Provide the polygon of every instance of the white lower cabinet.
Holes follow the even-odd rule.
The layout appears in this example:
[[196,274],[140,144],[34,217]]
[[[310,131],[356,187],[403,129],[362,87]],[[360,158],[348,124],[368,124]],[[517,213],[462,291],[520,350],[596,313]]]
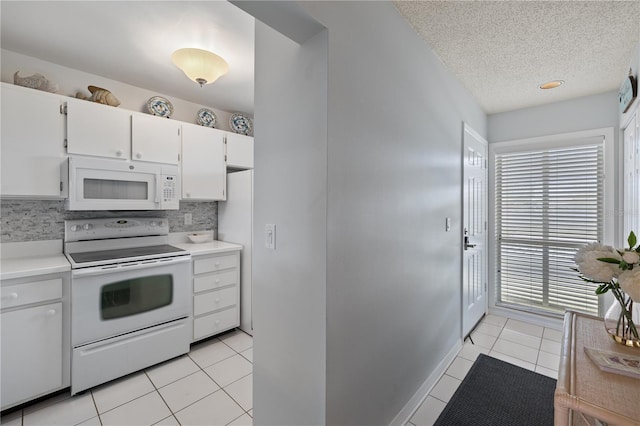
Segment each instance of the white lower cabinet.
[[218,254],[193,256],[193,287],[194,291],[193,308],[193,342],[239,326],[240,316],[239,302],[240,298],[239,278],[239,271],[240,251],[235,251]]
[[1,409],[5,409],[69,386],[69,360],[68,309],[65,305],[65,296],[68,292],[69,274],[59,274],[42,278],[3,280],[1,288],[2,311],[0,315],[1,331],[1,394]]

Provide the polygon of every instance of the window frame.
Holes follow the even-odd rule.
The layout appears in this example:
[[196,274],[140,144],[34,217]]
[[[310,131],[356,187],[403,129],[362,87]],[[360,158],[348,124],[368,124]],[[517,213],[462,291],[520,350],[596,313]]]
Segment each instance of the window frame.
[[[565,142],[567,147],[572,144],[579,145],[586,139],[597,137],[604,137],[603,153],[604,159],[604,215],[603,244],[616,246],[616,194],[615,185],[616,181],[615,160],[615,133],[613,127],[608,127],[581,131],[491,143],[489,145],[489,232],[488,236],[489,240],[488,260],[489,264],[489,309],[499,310],[518,311],[559,318],[563,315],[549,312],[542,312],[536,308],[530,307],[525,307],[497,305],[497,276],[496,211],[495,183],[496,179],[496,153],[526,151],[534,149],[548,149],[556,147],[557,142]],[[604,313],[604,307],[609,305],[601,297],[599,303],[600,316]]]

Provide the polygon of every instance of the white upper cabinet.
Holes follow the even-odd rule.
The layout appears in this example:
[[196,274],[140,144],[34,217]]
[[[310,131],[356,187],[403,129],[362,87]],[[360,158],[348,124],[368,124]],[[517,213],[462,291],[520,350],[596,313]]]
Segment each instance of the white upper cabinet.
[[227,167],[234,169],[252,169],[254,164],[253,159],[253,151],[254,137],[228,132],[227,131],[226,139]]
[[179,160],[180,146],[181,139],[180,135],[181,123],[177,121],[166,118],[139,113],[133,113],[132,120],[132,147],[131,151],[133,160],[161,163],[174,164],[178,164]]
[[224,132],[216,129],[184,123],[182,127],[182,194],[183,200],[226,200],[226,174]]
[[121,159],[130,159],[131,132],[131,115],[130,111],[111,106],[104,105],[84,100],[70,98],[67,104],[67,153],[72,154],[79,154]]
[[170,164],[178,164],[180,148],[180,122],[168,119],[130,111],[119,108],[82,100],[70,99],[67,106],[67,153],[72,154],[77,154],[129,160],[142,161]]
[[60,187],[60,165],[65,157],[64,140],[64,116],[62,112],[65,97],[36,90],[2,83],[1,110],[1,197],[58,198],[62,198]]

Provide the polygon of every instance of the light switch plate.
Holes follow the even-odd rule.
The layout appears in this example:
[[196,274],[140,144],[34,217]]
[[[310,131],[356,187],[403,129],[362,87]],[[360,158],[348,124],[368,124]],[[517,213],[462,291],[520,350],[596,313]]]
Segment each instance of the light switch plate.
[[185,213],[184,216],[184,224],[187,225],[192,225],[192,213]]
[[274,224],[266,224],[265,227],[265,247],[268,249],[275,250],[276,229],[276,225]]

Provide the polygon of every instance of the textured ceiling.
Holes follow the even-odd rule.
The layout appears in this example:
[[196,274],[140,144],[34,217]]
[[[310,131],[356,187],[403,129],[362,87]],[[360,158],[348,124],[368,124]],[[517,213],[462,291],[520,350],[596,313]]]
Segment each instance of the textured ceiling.
[[[488,114],[501,112],[594,94],[617,90],[627,74],[634,46],[640,41],[640,0],[627,1],[396,1],[395,5],[403,16],[474,96]],[[558,79],[566,81],[560,88],[545,91],[538,88],[541,83]]]
[[[231,111],[253,112],[254,22],[251,17],[226,1],[1,1],[1,40],[3,48],[194,102]],[[617,90],[626,74],[633,46],[640,41],[640,1],[497,1],[395,1],[399,11],[478,100],[488,114],[609,91]],[[214,83],[201,88],[186,78],[169,60],[173,50],[186,46],[199,47],[216,51],[229,61],[230,72]],[[543,91],[537,88],[541,82],[561,78],[567,82],[558,89]]]

